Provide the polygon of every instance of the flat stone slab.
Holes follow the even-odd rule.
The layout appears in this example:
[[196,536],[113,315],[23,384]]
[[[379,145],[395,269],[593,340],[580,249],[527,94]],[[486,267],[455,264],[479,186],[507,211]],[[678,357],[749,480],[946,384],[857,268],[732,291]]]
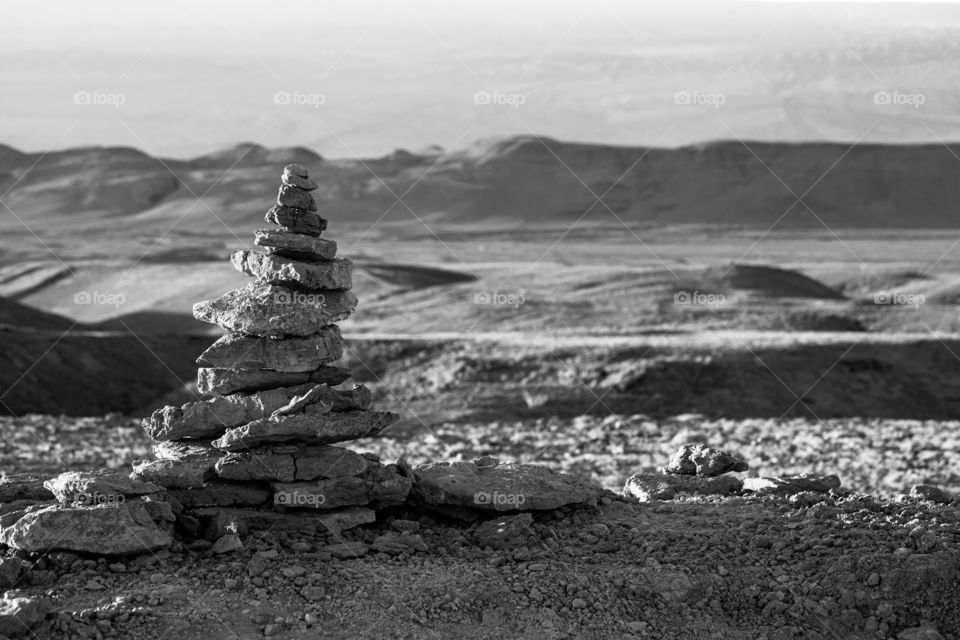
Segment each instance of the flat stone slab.
[[194,305],[193,314],[199,320],[216,324],[227,330],[262,336],[309,336],[317,333],[326,326],[349,317],[355,309],[358,301],[355,295],[347,290],[305,292],[282,286],[253,282],[243,288],[231,291],[215,299],[200,302]]
[[744,472],[749,470],[749,465],[742,460],[721,450],[700,444],[689,444],[681,447],[670,459],[667,465],[663,470],[665,473],[711,477],[721,475],[728,472]]
[[269,485],[260,483],[244,482],[227,482],[216,480],[199,487],[184,489],[168,489],[169,495],[179,501],[184,508],[216,506],[230,507],[234,506],[247,507],[257,507],[266,505],[271,499],[273,493]]
[[376,435],[399,418],[396,414],[386,412],[358,411],[334,412],[318,415],[303,414],[273,419],[257,420],[246,425],[229,430],[220,438],[212,442],[215,447],[225,450],[239,450],[272,443],[301,442],[308,444],[326,444],[357,439]]
[[130,477],[134,479],[155,484],[167,488],[186,488],[199,487],[216,478],[215,465],[223,453],[212,448],[206,458],[195,458],[184,460],[161,459],[153,460],[137,460],[133,462]]
[[826,493],[840,488],[842,482],[837,475],[831,475],[800,474],[802,475],[773,478],[765,477],[747,478],[743,480],[743,490],[764,494],[789,495],[804,492]]
[[126,473],[110,470],[100,470],[91,472],[65,472],[45,482],[44,485],[62,505],[78,504],[83,505],[93,505],[111,502],[123,501],[125,497],[159,493],[163,488],[152,483],[130,478]]
[[216,473],[222,480],[243,481],[269,481],[290,482],[354,476],[364,473],[372,464],[367,458],[349,449],[323,445],[282,444],[255,448],[248,451],[225,453],[216,464]]
[[335,325],[329,325],[312,336],[283,338],[260,337],[237,333],[229,333],[223,336],[201,354],[197,361],[201,366],[217,368],[250,369],[265,369],[284,372],[299,372],[312,371],[320,366],[340,359],[343,355],[343,343],[339,328]]
[[349,508],[331,511],[303,511],[291,512],[229,508],[206,507],[190,510],[191,514],[202,519],[209,519],[218,516],[244,522],[249,530],[310,531],[337,533],[376,521],[376,511],[368,508]]
[[318,236],[327,228],[327,221],[314,211],[293,208],[280,205],[276,205],[267,212],[264,218],[266,222],[278,225],[285,231],[313,236]]
[[213,448],[209,441],[193,440],[188,440],[184,441],[167,441],[159,442],[152,447],[155,456],[160,459],[175,460],[188,460],[207,459],[212,453],[218,451]]
[[197,378],[198,392],[204,395],[226,395],[241,392],[251,392],[307,384],[326,384],[330,386],[336,386],[350,377],[350,371],[342,368],[322,365],[315,370],[306,372],[282,372],[265,370],[214,368],[198,368]]
[[423,504],[466,508],[484,511],[516,511],[547,510],[573,504],[596,505],[599,490],[570,475],[555,472],[545,466],[514,463],[502,463],[495,458],[485,457],[472,461],[426,463],[413,468],[413,486],[410,495]]
[[[263,247],[270,253],[311,260],[333,260],[337,252],[337,242],[305,234],[303,231],[294,230],[274,230],[260,229],[255,231],[254,244]],[[280,225],[284,227],[290,227],[290,225]]]
[[330,509],[351,506],[361,506],[370,505],[376,508],[381,508],[404,504],[411,487],[411,480],[400,473],[396,465],[375,465],[362,475],[338,477],[307,482],[276,482],[272,485],[274,492],[274,503],[285,508],[299,508]]
[[313,386],[308,383],[290,387],[282,387],[251,394],[240,393],[213,397],[209,400],[187,403],[179,407],[168,405],[154,411],[152,415],[142,421],[143,430],[153,441],[176,440],[187,438],[208,439],[219,437],[228,429],[269,415],[274,411],[287,404],[293,398],[309,390]]
[[128,501],[90,506],[52,506],[26,513],[11,524],[0,529],[0,542],[8,546],[30,552],[37,553],[60,550],[101,555],[124,555],[144,553],[169,546],[172,542],[172,536],[167,531],[156,523],[142,500],[134,499]]
[[636,499],[640,502],[648,502],[654,500],[671,500],[681,493],[696,495],[729,495],[739,493],[743,488],[744,482],[734,476],[727,476],[707,477],[670,474],[653,473],[651,474],[636,474],[628,478],[625,484],[623,493]]
[[231,253],[231,262],[235,269],[257,279],[261,282],[275,284],[294,284],[310,290],[322,290],[351,289],[353,265],[349,259],[335,259],[324,261],[302,261],[291,258],[254,251],[242,250]]

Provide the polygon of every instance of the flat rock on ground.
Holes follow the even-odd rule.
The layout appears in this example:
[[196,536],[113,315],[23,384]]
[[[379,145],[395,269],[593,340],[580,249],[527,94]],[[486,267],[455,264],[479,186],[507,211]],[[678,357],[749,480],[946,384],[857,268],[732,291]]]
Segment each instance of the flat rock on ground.
[[215,368],[198,368],[197,379],[198,392],[205,395],[217,394],[226,395],[242,392],[253,392],[305,384],[325,384],[331,386],[338,385],[350,377],[350,370],[326,365],[322,365],[312,371],[302,372],[284,372],[264,370]]
[[338,360],[343,356],[343,344],[340,332],[336,325],[330,325],[311,336],[292,338],[276,338],[252,336],[238,333],[229,333],[223,336],[201,354],[197,361],[201,366],[220,368],[247,369],[264,369],[286,372],[302,372],[314,370],[319,366]]
[[358,300],[352,292],[341,290],[303,291],[283,286],[253,282],[243,288],[234,290],[214,299],[200,302],[194,305],[193,314],[199,320],[216,324],[227,330],[262,336],[310,336],[329,325],[345,319],[355,310]]
[[212,443],[215,447],[225,450],[240,450],[266,444],[289,442],[302,442],[306,444],[326,444],[357,439],[376,435],[398,419],[398,415],[388,412],[358,411],[336,412],[319,415],[297,415],[256,421],[227,431],[223,436]]
[[657,473],[635,474],[627,479],[623,490],[624,494],[632,497],[641,502],[647,502],[653,500],[670,500],[682,493],[701,496],[716,495],[728,495],[740,492],[743,488],[745,482],[734,476],[707,477]]
[[553,509],[572,504],[590,505],[596,503],[598,490],[569,475],[558,473],[545,466],[529,464],[503,463],[494,458],[487,457],[471,461],[430,463],[419,465],[413,469],[414,483],[410,494],[423,504],[498,511],[523,511]]
[[314,235],[306,235],[302,232],[279,230],[258,229],[255,233],[254,243],[270,253],[303,259],[314,260],[331,260],[335,258],[337,251],[337,243],[331,240],[315,237],[318,233]]
[[347,259],[336,259],[325,261],[303,261],[281,256],[245,250],[232,252],[231,262],[236,269],[262,282],[274,284],[295,284],[310,290],[326,289],[331,290],[352,288],[353,263]]
[[143,553],[169,546],[172,541],[170,534],[155,521],[143,499],[132,499],[121,502],[115,502],[93,506],[51,506],[26,513],[0,530],[0,542],[14,548],[37,553],[60,550],[103,555],[122,555]]
[[217,438],[228,429],[269,415],[274,411],[285,405],[293,398],[309,390],[312,385],[308,383],[295,386],[270,389],[251,394],[240,393],[217,396],[204,401],[186,403],[179,407],[168,405],[154,411],[151,416],[143,420],[143,429],[149,437],[155,440],[176,440],[186,438]]

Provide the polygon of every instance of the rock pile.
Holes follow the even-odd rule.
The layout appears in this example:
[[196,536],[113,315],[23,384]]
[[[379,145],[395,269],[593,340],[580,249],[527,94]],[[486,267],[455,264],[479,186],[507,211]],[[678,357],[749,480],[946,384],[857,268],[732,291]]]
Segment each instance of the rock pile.
[[333,364],[343,356],[343,342],[336,323],[350,316],[358,302],[352,290],[352,262],[336,256],[336,242],[320,237],[328,222],[319,215],[311,191],[317,188],[304,167],[294,164],[285,166],[276,205],[267,212],[266,219],[280,228],[256,230],[254,242],[262,251],[235,251],[230,259],[234,267],[254,279],[245,287],[194,305],[194,317],[220,326],[228,332],[199,356],[198,391],[210,398],[176,407],[164,406],[144,421],[144,430],[155,442],[155,459],[135,462],[132,478],[162,486],[184,509],[179,522],[192,533],[225,534],[223,519],[278,526],[287,512],[305,510],[321,515],[316,524],[322,528],[343,528],[375,519],[372,509],[404,503],[412,482],[393,465],[385,465],[375,456],[332,445],[375,435],[398,419],[393,413],[371,411],[371,391],[359,385],[349,389],[335,388],[349,377],[348,371]]
[[642,502],[657,500],[672,500],[680,495],[719,496],[749,494],[790,496],[816,500],[813,496],[839,490],[841,482],[837,476],[804,474],[779,478],[757,477],[743,479],[727,474],[749,471],[749,465],[742,460],[724,451],[699,444],[689,444],[683,446],[673,455],[660,473],[640,473],[630,476],[625,483],[623,493]]

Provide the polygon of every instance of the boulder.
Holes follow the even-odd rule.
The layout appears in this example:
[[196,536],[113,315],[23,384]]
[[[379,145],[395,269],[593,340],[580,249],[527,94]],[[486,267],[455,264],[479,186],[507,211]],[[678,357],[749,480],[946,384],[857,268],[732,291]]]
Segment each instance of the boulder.
[[356,385],[349,391],[331,388],[327,385],[320,384],[293,398],[286,405],[276,410],[269,416],[274,419],[299,413],[327,413],[326,409],[318,411],[310,411],[311,407],[318,405],[329,406],[329,410],[341,412],[355,410],[365,410],[369,408],[372,402],[372,393],[362,385]]
[[337,385],[349,378],[350,372],[346,369],[326,365],[322,365],[312,371],[302,372],[282,372],[266,370],[218,368],[199,368],[197,376],[198,392],[205,395],[226,395],[241,392],[261,391],[283,387],[307,384],[325,384],[331,386]]
[[0,636],[8,638],[18,637],[30,633],[30,629],[45,619],[52,608],[52,603],[47,598],[38,598],[21,595],[8,591],[0,600]]
[[496,518],[480,523],[473,532],[473,537],[481,548],[490,547],[494,549],[512,549],[526,545],[527,538],[533,533],[533,517],[528,513],[522,513],[517,515]]
[[352,288],[352,277],[353,265],[349,259],[335,259],[324,261],[303,261],[288,257],[253,251],[242,250],[233,252],[231,262],[236,269],[264,283],[277,284],[294,284],[309,290],[325,290],[348,289]]
[[361,475],[371,465],[367,459],[350,449],[324,445],[304,446],[295,443],[252,448],[251,450],[224,454],[216,465],[216,472],[221,479],[239,481],[273,481],[286,482],[303,481]]
[[410,495],[423,505],[442,505],[488,511],[521,511],[553,509],[572,504],[596,505],[599,490],[570,475],[555,472],[545,466],[515,463],[501,463],[495,458],[486,457],[469,462],[443,462],[422,464],[413,469],[413,485]]
[[313,197],[309,191],[293,186],[286,184],[281,184],[278,194],[277,201],[278,205],[294,209],[298,209],[310,211],[317,211],[317,205]]
[[108,470],[99,470],[90,472],[65,472],[45,482],[44,486],[52,492],[57,501],[64,505],[76,504],[89,505],[122,501],[128,496],[135,496],[159,493],[162,487],[130,477],[120,471]]
[[240,450],[271,443],[300,442],[307,444],[326,444],[357,439],[376,435],[399,418],[391,412],[349,411],[316,415],[304,414],[255,421],[243,426],[228,430],[224,435],[212,443],[215,447],[225,450]]
[[51,506],[25,513],[14,522],[0,528],[0,542],[11,547],[34,553],[42,553],[54,550],[62,550],[100,555],[129,555],[143,553],[167,547],[172,543],[171,535],[154,520],[143,499],[133,499],[124,501],[87,506]]
[[172,489],[168,490],[169,495],[178,500],[185,509],[200,507],[215,506],[232,507],[230,506],[251,507],[264,506],[270,501],[272,494],[269,485],[251,482],[234,482],[212,481],[200,487],[185,489]]
[[316,334],[304,337],[278,338],[252,336],[238,333],[228,333],[219,339],[199,356],[197,363],[207,367],[242,369],[265,369],[283,372],[305,372],[315,370],[320,366],[340,359],[343,355],[343,343],[339,329],[334,324],[322,329]]
[[[269,253],[310,260],[332,260],[336,255],[338,244],[334,241],[315,237],[319,232],[313,235],[303,235],[307,232],[299,231],[295,226],[290,230],[270,230],[260,229],[255,231],[254,244],[262,247]],[[288,224],[280,226],[292,227]]]
[[628,478],[625,484],[623,493],[636,499],[640,502],[646,502],[654,500],[672,500],[677,494],[684,493],[694,495],[728,495],[741,492],[745,483],[735,476],[704,477],[673,474],[651,473],[653,474],[636,474]]
[[701,444],[689,444],[681,447],[670,459],[663,472],[674,474],[703,476],[707,477],[718,476],[728,472],[743,472],[749,470],[749,464],[719,449],[711,448]]
[[377,508],[400,505],[405,502],[411,486],[410,479],[400,473],[396,465],[374,466],[362,475],[337,477],[309,482],[296,482],[292,483],[278,482],[273,483],[274,495],[274,503],[278,506],[293,508],[332,509],[343,507],[372,505]]
[[[309,390],[312,385],[308,383],[290,387],[282,387],[251,394],[240,393],[218,396],[204,401],[187,403],[179,407],[168,405],[154,411],[150,417],[144,419],[142,425],[147,435],[156,441],[177,440],[186,438],[209,439],[219,437],[228,429],[261,418],[267,417],[275,410],[285,405],[293,398]],[[221,343],[222,337],[211,349]]]
[[223,554],[232,552],[242,550],[243,546],[242,542],[239,536],[233,533],[228,533],[217,540],[211,547],[211,551],[216,554]]
[[214,299],[200,302],[194,305],[193,314],[199,320],[216,324],[227,330],[262,336],[309,336],[315,334],[325,327],[350,316],[357,306],[357,297],[348,290],[301,291],[283,286],[252,282],[243,288],[234,290]]
[[276,205],[267,212],[264,219],[268,222],[280,226],[286,232],[314,236],[318,236],[327,228],[327,221],[314,211],[301,210],[280,205]]
[[941,489],[932,485],[919,484],[912,487],[909,494],[912,498],[929,501],[941,504],[948,504],[952,499]]
[[760,477],[743,479],[743,490],[762,494],[791,495],[803,492],[826,493],[840,488],[841,482],[838,476],[832,475],[803,474],[779,478]]

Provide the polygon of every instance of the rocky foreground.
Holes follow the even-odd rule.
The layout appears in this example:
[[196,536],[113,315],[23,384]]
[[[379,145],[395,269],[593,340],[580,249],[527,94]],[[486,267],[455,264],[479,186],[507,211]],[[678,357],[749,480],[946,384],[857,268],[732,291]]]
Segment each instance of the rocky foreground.
[[[16,635],[20,621],[29,621],[34,638],[165,638],[328,637],[741,638],[956,638],[960,623],[960,524],[956,500],[934,488],[870,498],[845,479],[860,461],[848,454],[858,447],[823,449],[824,464],[833,464],[837,478],[818,474],[821,485],[757,486],[770,467],[806,452],[798,426],[784,432],[784,450],[769,449],[773,460],[758,460],[748,424],[742,430],[729,423],[725,447],[749,455],[698,459],[692,446],[685,457],[657,457],[673,474],[639,463],[629,478],[621,476],[619,491],[599,490],[595,506],[567,506],[540,513],[501,512],[469,522],[407,504],[380,511],[376,520],[337,532],[308,528],[242,532],[235,548],[216,549],[203,534],[192,540],[178,534],[169,548],[135,556],[103,556],[61,551],[38,555],[8,549],[0,567],[6,598],[0,606],[1,633]],[[147,448],[135,423],[122,419],[62,422],[37,416],[3,423],[8,439],[3,461],[30,460],[41,475],[56,475],[59,458],[79,467],[117,466]],[[581,424],[582,449],[535,451],[535,425],[517,428],[515,444],[560,470],[583,469],[594,445],[638,424],[627,417]],[[443,428],[411,438],[373,440],[383,449],[407,445],[413,464],[446,452],[458,433],[475,447],[494,440],[499,428]],[[668,435],[687,438],[707,423],[685,419],[659,422],[658,448],[676,450]],[[63,432],[54,455],[27,457],[40,446],[46,428]],[[99,450],[83,446],[95,432],[111,445]],[[829,442],[839,439],[826,425],[807,424]],[[719,485],[727,495],[696,495],[697,488]],[[652,495],[670,481],[682,490]],[[899,432],[903,451],[911,451],[906,429]],[[940,437],[950,439],[954,426],[945,424]],[[606,468],[597,454],[595,470]]]

